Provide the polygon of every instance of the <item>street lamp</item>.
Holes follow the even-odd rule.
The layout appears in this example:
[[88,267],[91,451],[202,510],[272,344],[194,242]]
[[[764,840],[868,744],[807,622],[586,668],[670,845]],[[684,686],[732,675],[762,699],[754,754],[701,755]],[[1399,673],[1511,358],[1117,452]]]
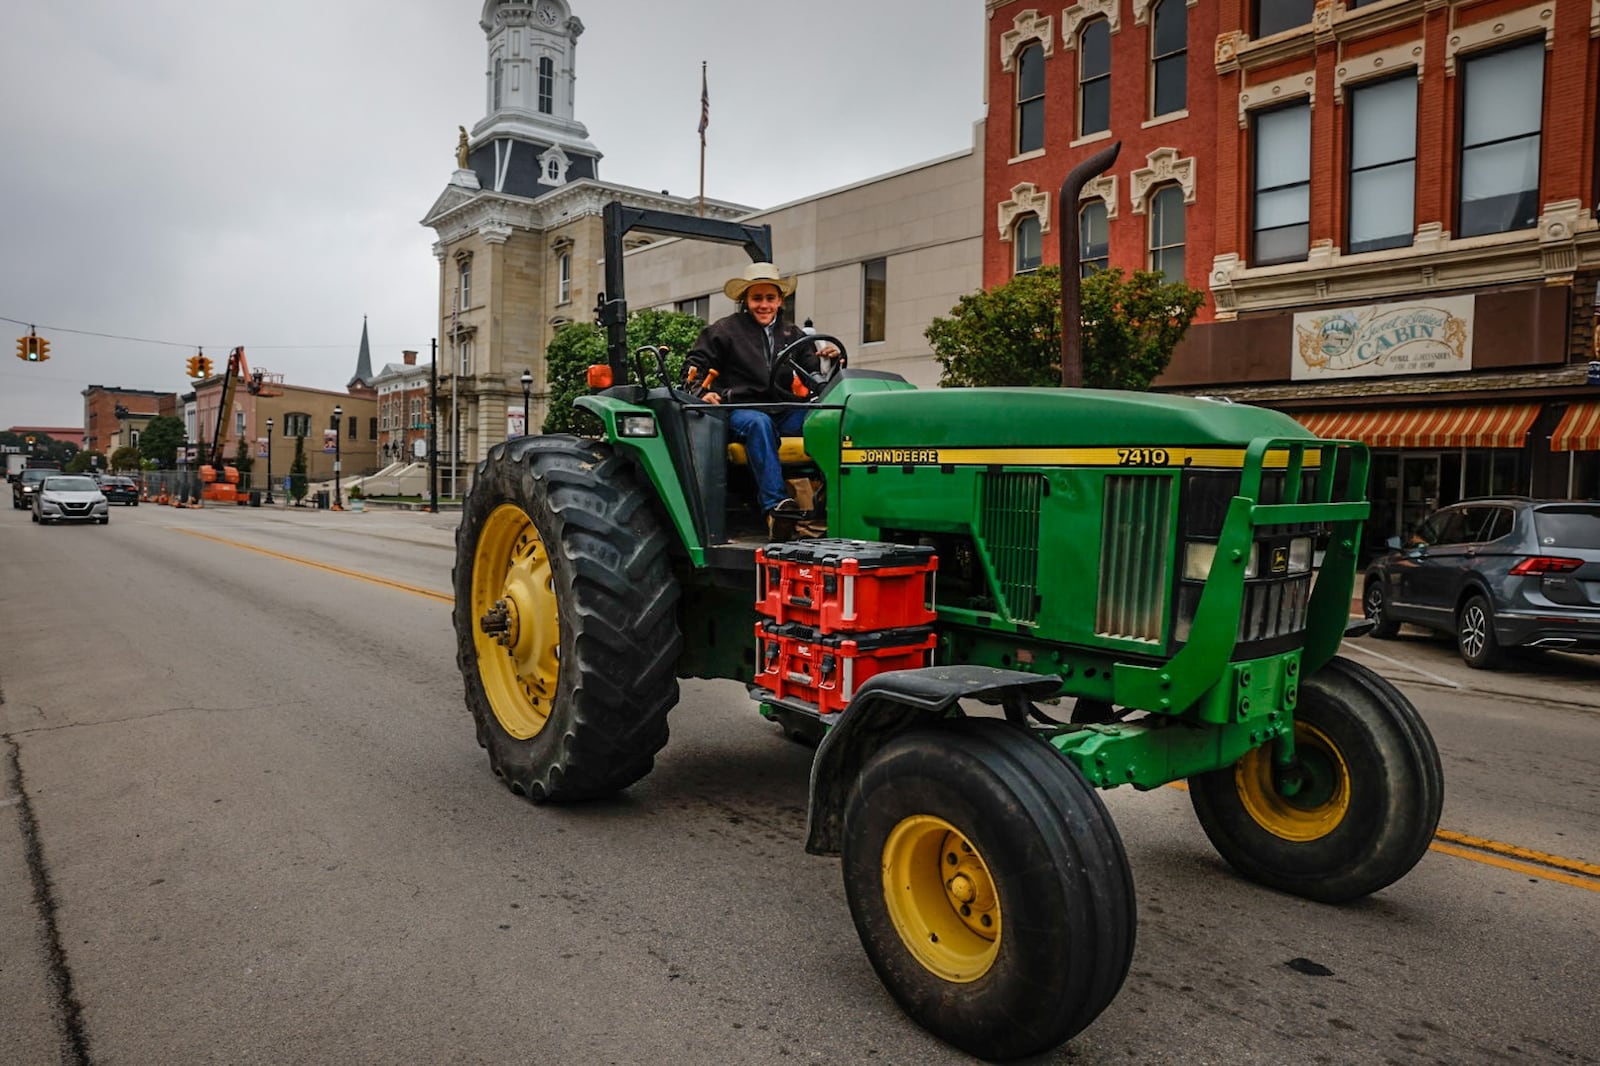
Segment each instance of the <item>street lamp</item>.
[[341,457],[341,445],[340,441],[341,433],[342,405],[336,405],[333,410],[333,426],[335,433],[335,461],[334,465],[335,481],[335,488],[334,507],[342,510],[342,499],[340,487]]
[[530,408],[530,392],[533,376],[530,369],[525,368],[520,377],[524,397],[523,416],[524,421],[523,430],[523,435],[527,435],[529,430]]
[[265,501],[268,505],[272,505],[274,501],[272,483],[272,437],[274,420],[269,416],[265,421],[267,432],[267,453],[266,457],[267,463],[267,490]]

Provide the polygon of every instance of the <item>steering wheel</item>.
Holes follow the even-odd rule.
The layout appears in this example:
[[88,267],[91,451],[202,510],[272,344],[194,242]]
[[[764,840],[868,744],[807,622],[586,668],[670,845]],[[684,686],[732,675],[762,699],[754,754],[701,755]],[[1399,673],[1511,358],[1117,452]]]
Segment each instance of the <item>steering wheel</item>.
[[[817,402],[824,391],[848,365],[848,356],[843,342],[833,335],[817,333],[807,335],[789,344],[776,354],[769,374],[768,391],[793,395],[790,386],[792,377],[798,377],[809,392],[806,402]],[[799,355],[810,350],[808,346],[817,342],[830,342],[838,349],[837,355],[825,362],[830,364],[820,372],[811,372],[798,362]]]

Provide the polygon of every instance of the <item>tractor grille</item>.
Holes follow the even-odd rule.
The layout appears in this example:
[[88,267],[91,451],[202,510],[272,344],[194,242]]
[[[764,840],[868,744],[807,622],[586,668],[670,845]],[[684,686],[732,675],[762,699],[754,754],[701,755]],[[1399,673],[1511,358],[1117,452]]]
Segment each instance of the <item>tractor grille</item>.
[[1164,601],[1169,585],[1168,567],[1171,500],[1171,481],[1164,477],[1110,476],[1105,479],[1103,521],[1096,626],[1097,635],[1157,643],[1161,640]]
[[1039,605],[1038,584],[1040,508],[1045,491],[1045,479],[1037,474],[995,473],[984,477],[982,486],[981,536],[988,551],[1008,614],[1015,622],[1031,622],[1036,619]]

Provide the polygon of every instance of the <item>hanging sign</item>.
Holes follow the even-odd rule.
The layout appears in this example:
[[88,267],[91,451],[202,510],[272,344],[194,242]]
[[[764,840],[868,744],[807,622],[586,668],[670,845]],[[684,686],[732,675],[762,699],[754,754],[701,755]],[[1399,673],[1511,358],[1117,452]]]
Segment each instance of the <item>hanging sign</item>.
[[1297,313],[1294,317],[1294,352],[1291,359],[1293,380],[1340,380],[1352,378],[1470,371],[1475,300],[1470,295]]

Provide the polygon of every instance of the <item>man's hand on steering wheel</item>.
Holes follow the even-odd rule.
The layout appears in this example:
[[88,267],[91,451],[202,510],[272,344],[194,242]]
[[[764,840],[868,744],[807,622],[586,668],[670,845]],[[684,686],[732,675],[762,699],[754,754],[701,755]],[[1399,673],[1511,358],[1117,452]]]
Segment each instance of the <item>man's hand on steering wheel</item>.
[[[791,384],[793,378],[798,378],[809,394],[805,399],[809,402],[816,402],[827,387],[848,364],[848,357],[842,341],[831,335],[818,333],[805,336],[784,347],[774,358],[769,375],[768,391],[794,395]],[[813,372],[799,362],[799,357],[807,352],[811,345],[815,346],[819,361],[825,361],[825,369]]]

